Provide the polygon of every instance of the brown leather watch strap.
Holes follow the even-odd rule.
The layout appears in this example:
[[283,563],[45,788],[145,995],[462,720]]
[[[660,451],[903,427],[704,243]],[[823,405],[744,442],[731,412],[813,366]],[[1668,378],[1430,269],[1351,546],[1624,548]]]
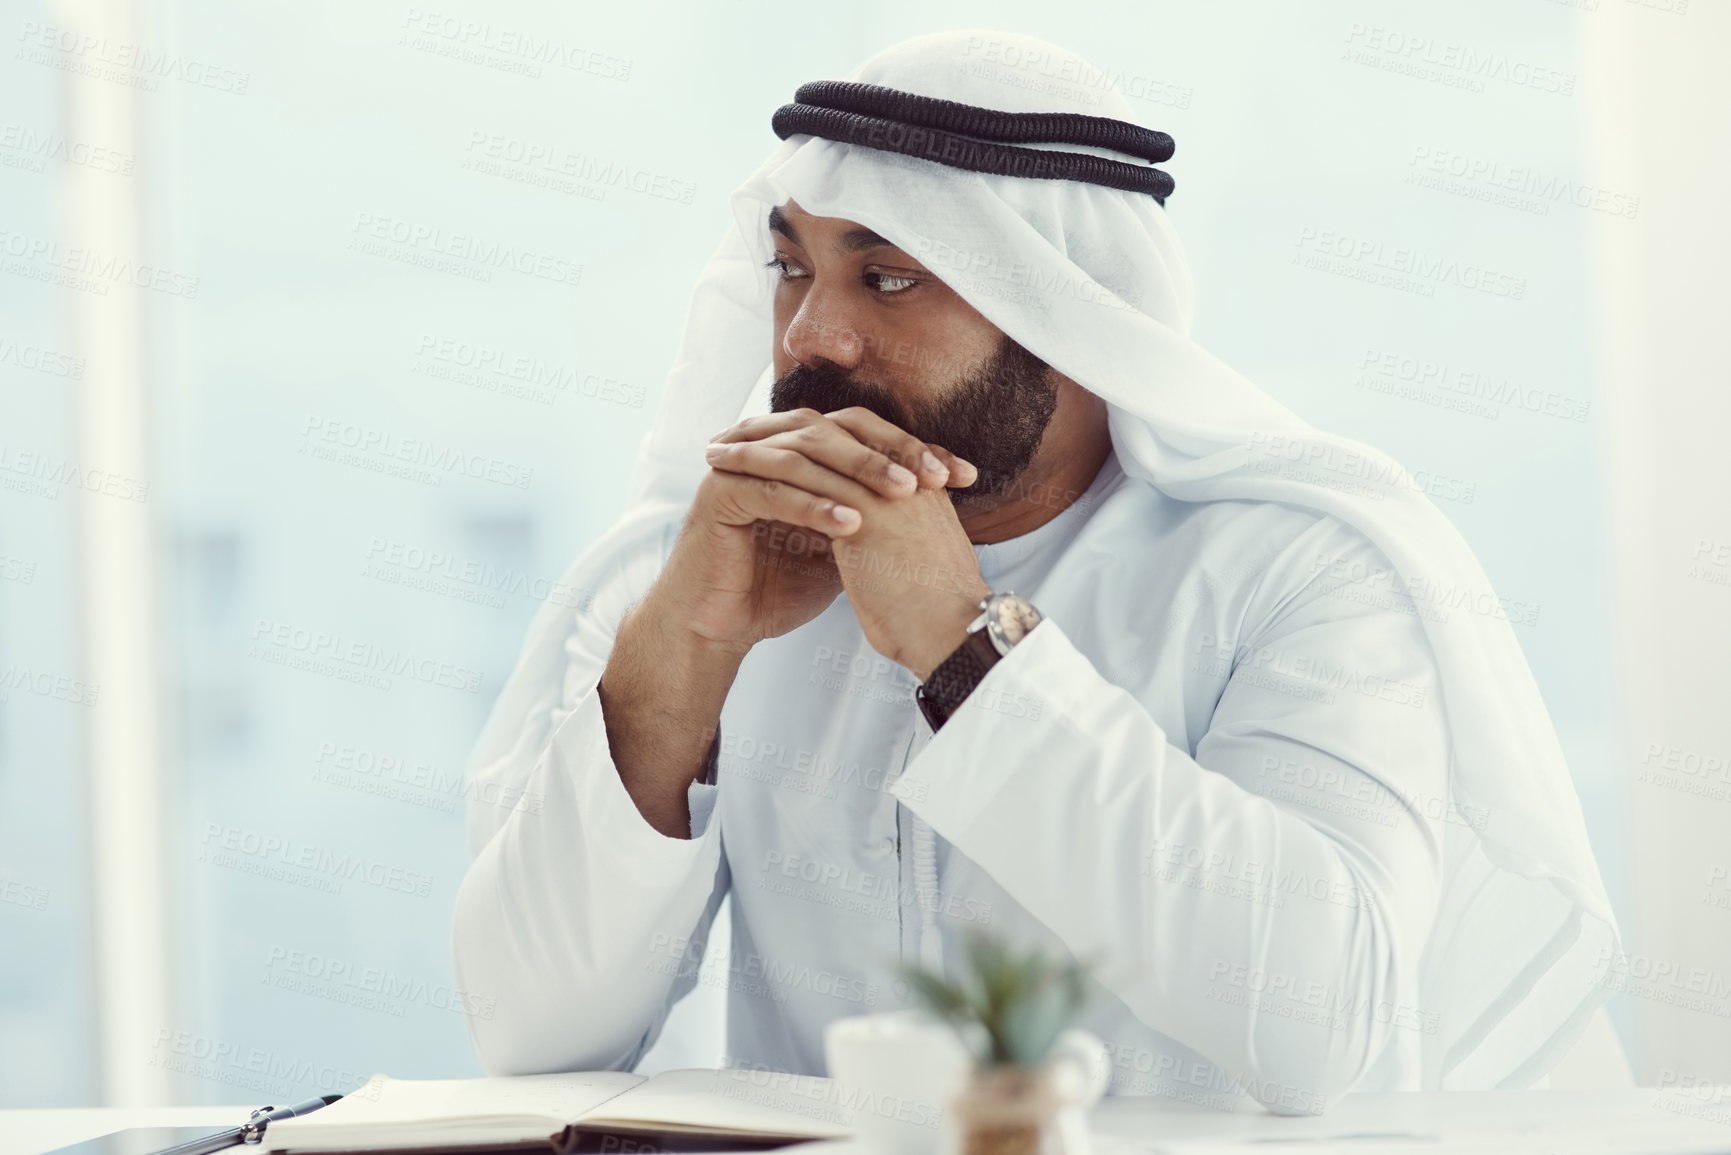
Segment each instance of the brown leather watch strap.
[[986,629],[981,628],[968,635],[964,642],[933,670],[927,680],[917,688],[915,698],[935,733],[962,704],[987,673],[1001,658]]

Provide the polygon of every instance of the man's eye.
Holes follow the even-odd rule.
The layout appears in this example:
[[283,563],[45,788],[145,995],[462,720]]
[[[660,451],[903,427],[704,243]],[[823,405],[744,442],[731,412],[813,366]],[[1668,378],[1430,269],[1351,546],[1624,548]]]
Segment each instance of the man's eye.
[[766,263],[765,267],[777,270],[780,275],[780,279],[784,281],[791,280],[804,275],[801,271],[795,268],[784,258],[777,256],[772,258]]
[[902,292],[919,283],[917,278],[884,273],[868,273],[863,275],[869,280],[875,280],[878,292],[887,295]]

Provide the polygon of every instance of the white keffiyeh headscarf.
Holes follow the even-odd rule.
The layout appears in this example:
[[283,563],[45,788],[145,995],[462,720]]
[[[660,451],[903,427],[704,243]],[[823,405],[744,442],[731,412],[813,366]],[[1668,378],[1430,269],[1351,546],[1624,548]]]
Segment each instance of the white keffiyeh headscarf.
[[[627,515],[576,562],[566,580],[593,590],[620,549],[681,519],[706,468],[707,439],[750,411],[767,412],[773,319],[767,210],[791,199],[813,215],[846,219],[874,230],[920,261],[1004,333],[1109,404],[1109,431],[1123,470],[1181,501],[1263,500],[1316,509],[1348,522],[1379,547],[1397,572],[1349,577],[1412,599],[1436,655],[1452,744],[1451,807],[1471,821],[1447,824],[1443,902],[1423,960],[1421,1000],[1440,1024],[1421,1061],[1426,1088],[1529,1086],[1562,1055],[1604,995],[1599,979],[1618,946],[1617,932],[1564,757],[1527,663],[1470,548],[1404,469],[1368,446],[1315,430],[1190,339],[1193,283],[1172,221],[1152,197],[1079,182],[989,176],[801,134],[787,138],[731,198],[736,224],[703,271],[657,419],[634,465]],[[1034,39],[995,32],[955,31],[910,39],[871,58],[849,80],[1011,112],[1071,112],[1134,121],[1123,94],[1098,87],[1099,104],[1001,82],[979,64],[987,45],[999,61],[1038,59],[1078,76],[1099,75],[1071,53]],[[521,720],[559,704],[571,610],[549,604],[537,615],[526,650],[471,761],[478,777],[521,784],[546,733],[524,733]],[[1137,164],[1146,162],[1102,150],[1057,146]]]

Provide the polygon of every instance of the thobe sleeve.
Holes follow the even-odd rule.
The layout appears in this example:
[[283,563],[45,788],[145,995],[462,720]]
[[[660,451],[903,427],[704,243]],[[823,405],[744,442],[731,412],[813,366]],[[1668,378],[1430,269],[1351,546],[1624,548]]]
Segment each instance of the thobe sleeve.
[[[713,808],[714,785],[692,784],[692,840],[667,838],[648,825],[625,789],[611,756],[597,685],[605,668],[618,622],[659,571],[654,553],[615,567],[564,641],[565,667],[554,689],[522,718],[517,764],[523,763],[521,744],[540,740],[527,780],[511,784],[512,809],[471,812],[471,839],[480,846],[456,895],[452,952],[458,983],[487,1014],[468,1016],[471,1038],[482,1066],[492,1075],[631,1068],[656,1041],[672,1006],[695,986],[709,929],[730,883]],[[480,775],[510,776],[511,758]]]
[[[1224,684],[1194,753],[1174,743],[1135,694],[1106,678],[1067,636],[1062,619],[1047,618],[993,668],[908,767],[894,792],[1063,941],[1142,1022],[1208,1057],[1271,1109],[1287,1114],[1317,1111],[1361,1076],[1398,1029],[1411,1028],[1418,1014],[1418,964],[1436,908],[1440,873],[1439,816],[1449,754],[1431,651],[1416,617],[1397,606],[1365,604],[1318,580],[1305,560],[1324,552],[1388,569],[1373,546],[1330,518],[1278,557],[1248,599],[1237,639],[1190,634],[1131,640],[1156,662],[1183,662],[1189,685],[1207,690],[1211,662]],[[1017,702],[1017,716],[992,707]]]

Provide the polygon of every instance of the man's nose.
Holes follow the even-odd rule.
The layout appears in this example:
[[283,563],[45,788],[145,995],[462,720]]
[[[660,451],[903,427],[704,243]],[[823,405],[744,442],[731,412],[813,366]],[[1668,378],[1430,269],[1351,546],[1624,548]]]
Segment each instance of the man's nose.
[[817,359],[826,359],[848,369],[857,368],[864,358],[867,341],[850,312],[833,293],[814,284],[805,295],[783,338],[784,353],[803,365],[811,365]]

